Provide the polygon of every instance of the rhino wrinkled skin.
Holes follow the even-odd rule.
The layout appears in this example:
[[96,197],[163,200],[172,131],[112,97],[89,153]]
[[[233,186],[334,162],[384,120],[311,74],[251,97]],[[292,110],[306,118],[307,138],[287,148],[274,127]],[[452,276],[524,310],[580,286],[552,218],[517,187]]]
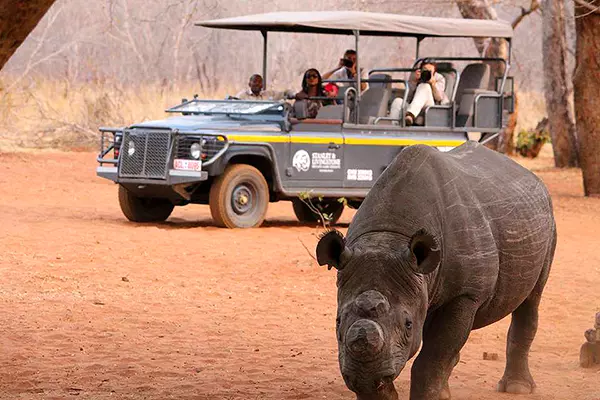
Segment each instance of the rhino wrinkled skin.
[[346,239],[337,230],[326,233],[316,246],[319,264],[337,267],[338,305],[336,325],[340,367],[345,383],[361,399],[398,399],[393,382],[408,361],[421,349],[411,368],[410,400],[433,400],[450,398],[448,379],[471,330],[489,325],[513,313],[507,341],[505,372],[498,385],[498,391],[514,393],[531,393],[535,386],[528,364],[529,350],[537,329],[539,301],[550,270],[556,244],[556,230],[550,197],[543,183],[532,173],[508,158],[474,142],[468,142],[447,153],[422,145],[410,146],[401,152],[376,182],[352,221]]

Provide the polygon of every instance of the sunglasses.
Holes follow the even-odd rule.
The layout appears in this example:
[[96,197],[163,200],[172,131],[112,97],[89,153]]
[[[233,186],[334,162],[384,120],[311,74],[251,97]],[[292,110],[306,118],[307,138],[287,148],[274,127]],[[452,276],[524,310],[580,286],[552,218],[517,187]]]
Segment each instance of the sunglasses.
[[306,77],[308,79],[318,79],[319,76],[316,74],[307,74]]

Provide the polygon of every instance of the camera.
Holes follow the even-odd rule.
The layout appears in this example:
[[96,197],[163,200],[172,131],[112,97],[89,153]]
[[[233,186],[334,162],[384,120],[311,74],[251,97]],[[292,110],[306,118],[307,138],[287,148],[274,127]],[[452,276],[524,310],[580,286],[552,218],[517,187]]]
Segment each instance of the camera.
[[353,61],[349,59],[343,58],[342,61],[343,66],[347,68],[352,68],[354,66],[354,62]]
[[431,71],[426,69],[422,69],[421,71],[420,78],[420,82],[426,83],[430,81],[432,77],[432,75]]

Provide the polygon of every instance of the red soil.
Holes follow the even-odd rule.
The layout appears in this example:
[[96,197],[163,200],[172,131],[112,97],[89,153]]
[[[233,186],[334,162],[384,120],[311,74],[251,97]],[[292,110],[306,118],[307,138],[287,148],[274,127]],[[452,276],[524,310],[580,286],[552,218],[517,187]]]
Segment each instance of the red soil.
[[[87,399],[353,399],[341,379],[337,363],[337,345],[334,331],[336,307],[335,273],[318,267],[302,244],[314,250],[316,229],[297,225],[289,203],[272,204],[264,228],[249,230],[227,230],[213,227],[207,206],[179,207],[165,224],[138,225],[126,221],[117,205],[117,186],[94,176],[95,154],[85,153],[0,154],[0,271],[4,282],[0,290],[0,399],[58,399],[75,397]],[[542,302],[540,328],[532,349],[530,365],[538,386],[535,394],[527,396],[500,395],[493,390],[504,369],[504,350],[509,319],[472,333],[450,382],[454,399],[600,399],[600,368],[585,370],[578,368],[579,349],[600,305],[600,199],[583,198],[580,170],[553,170],[547,151],[538,159],[520,161],[542,177],[553,196],[559,239],[553,270]],[[395,382],[402,399],[408,399],[410,367]],[[483,351],[499,353],[499,360],[487,361],[482,358]],[[346,211],[342,219],[346,227],[354,212]]]

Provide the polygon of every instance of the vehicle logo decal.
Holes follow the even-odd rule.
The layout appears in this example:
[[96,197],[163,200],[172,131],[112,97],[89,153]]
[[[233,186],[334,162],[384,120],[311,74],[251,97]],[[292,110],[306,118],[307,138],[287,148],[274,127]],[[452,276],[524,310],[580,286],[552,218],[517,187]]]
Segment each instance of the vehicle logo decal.
[[326,152],[324,153],[312,153],[312,169],[318,169],[321,173],[328,172],[326,173],[335,172],[332,170],[339,170],[341,167],[341,159],[337,157],[335,153],[331,152]]
[[307,172],[310,168],[311,160],[308,152],[304,150],[298,150],[294,155],[292,160],[292,164],[297,170],[298,171]]
[[373,171],[369,169],[370,170],[364,169],[348,169],[346,178],[347,180],[358,181],[372,181],[373,179]]

